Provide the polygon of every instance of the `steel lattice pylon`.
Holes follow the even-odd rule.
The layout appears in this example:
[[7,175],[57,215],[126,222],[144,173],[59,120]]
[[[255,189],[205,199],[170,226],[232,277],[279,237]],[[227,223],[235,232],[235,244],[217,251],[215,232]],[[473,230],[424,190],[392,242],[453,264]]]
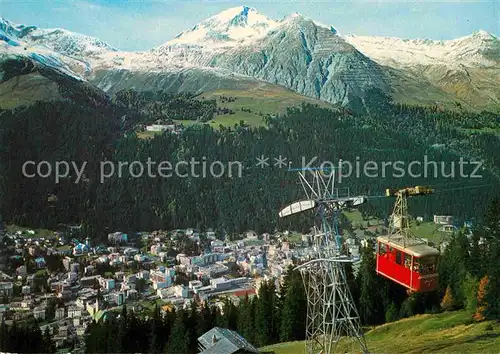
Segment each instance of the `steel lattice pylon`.
[[315,262],[300,270],[307,292],[308,302],[306,332],[306,352],[311,353],[362,352],[367,353],[368,351],[361,328],[358,314],[348,287],[345,270],[342,260],[326,260]]
[[346,196],[340,196],[338,189],[334,188],[335,177],[333,171],[324,176],[324,170],[315,170],[307,175],[312,176],[312,181],[308,181],[304,172],[298,172],[301,182],[308,199],[293,204],[282,210],[280,217],[315,208],[317,217],[314,233],[313,251],[312,259],[296,268],[300,270],[306,291],[308,305],[307,310],[306,337],[306,352],[312,354],[330,354],[338,352],[347,353],[360,352],[368,354],[368,350],[361,327],[358,313],[348,286],[345,268],[345,264],[353,261],[343,249],[337,221],[337,217],[342,209],[359,205],[365,201],[365,197],[350,197],[348,191]]
[[412,195],[429,194],[431,190],[426,188],[423,192],[418,188],[423,188],[425,187],[411,187],[400,189],[392,194],[396,196],[396,200],[391,217],[391,221],[389,225],[389,239],[394,242],[398,243],[404,247],[426,243],[422,240],[417,238],[411,231],[411,218],[408,212],[408,196]]

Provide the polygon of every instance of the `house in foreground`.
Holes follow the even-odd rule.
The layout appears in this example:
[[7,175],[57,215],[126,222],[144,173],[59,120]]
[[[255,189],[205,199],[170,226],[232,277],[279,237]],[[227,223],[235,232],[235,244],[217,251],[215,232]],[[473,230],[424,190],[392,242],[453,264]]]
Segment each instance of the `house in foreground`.
[[210,330],[198,338],[198,348],[201,354],[221,354],[244,353],[259,353],[258,349],[253,346],[244,338],[236,332],[225,328],[215,327]]

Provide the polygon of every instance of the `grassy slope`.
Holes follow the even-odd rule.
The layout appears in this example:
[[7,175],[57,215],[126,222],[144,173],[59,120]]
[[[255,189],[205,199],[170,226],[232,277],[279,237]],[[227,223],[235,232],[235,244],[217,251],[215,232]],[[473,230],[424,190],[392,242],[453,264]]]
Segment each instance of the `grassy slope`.
[[[10,233],[16,233],[17,231],[21,231],[25,237],[34,238],[34,239],[42,237],[49,237],[54,236],[54,231],[46,229],[32,229],[27,227],[23,227],[11,224],[12,225],[6,225],[6,231]],[[32,235],[31,235],[26,232],[29,230],[34,230],[36,234]]]
[[444,241],[451,239],[452,233],[448,233],[439,231],[442,225],[437,225],[432,222],[424,222],[419,224],[421,225],[416,225],[416,223],[412,221],[411,229],[413,233],[416,237],[429,239],[428,241],[438,244]]
[[0,109],[13,109],[19,106],[32,104],[38,100],[46,101],[53,100],[58,100],[62,99],[58,91],[58,84],[37,73],[33,73],[27,75],[15,77],[0,85]]
[[[500,353],[500,324],[492,322],[475,323],[469,324],[470,315],[464,311],[457,311],[431,315],[420,315],[376,327],[366,333],[366,339],[369,350],[374,353]],[[305,342],[289,342],[261,348],[262,352],[273,352],[277,354],[305,353]]]
[[[242,120],[247,124],[251,126],[259,126],[263,125],[263,116],[259,115],[260,111],[263,115],[270,114],[281,114],[285,112],[287,107],[297,106],[304,102],[316,104],[322,107],[334,108],[334,106],[328,103],[303,96],[299,94],[276,85],[264,85],[251,88],[247,90],[218,90],[204,93],[202,96],[206,99],[217,99],[217,107],[225,107],[233,110],[236,114],[228,115],[218,115],[210,124],[216,128],[221,124],[227,126],[232,126],[238,123]],[[233,102],[221,102],[220,96],[233,97],[238,98]],[[240,108],[250,109],[253,112],[242,112]]]
[[368,223],[368,222],[372,225],[378,224],[382,224],[384,223],[380,220],[374,217],[369,216],[369,219],[364,219],[359,211],[355,209],[348,211],[343,211],[343,213],[347,218],[353,225],[354,226],[360,226],[367,227]]
[[[243,120],[245,124],[253,127],[264,126],[263,115],[270,114],[281,114],[285,113],[288,107],[298,106],[304,102],[312,104],[317,104],[321,107],[335,109],[335,106],[326,102],[306,97],[277,85],[266,85],[253,86],[247,90],[227,89],[207,92],[200,96],[200,98],[207,99],[216,99],[218,107],[231,109],[234,113],[230,115],[216,115],[213,120],[206,123],[200,123],[190,120],[177,120],[176,122],[181,123],[185,126],[196,124],[208,124],[217,129],[221,125],[231,127]],[[150,132],[146,131],[137,133],[138,137],[144,139],[151,138],[163,132]],[[235,102],[221,102],[220,96],[232,97],[236,97]],[[251,112],[245,112],[240,109],[251,109]]]
[[[450,239],[452,234],[444,232],[438,231],[441,225],[437,225],[432,222],[423,222],[418,225],[414,220],[411,225],[411,229],[414,235],[419,238],[424,238],[433,243],[439,244],[443,241]],[[344,212],[346,216],[351,222],[353,226],[360,226],[367,227],[367,223],[369,220],[370,225],[383,225],[382,221],[372,217],[368,220],[363,219],[360,212],[356,210]]]
[[444,66],[424,66],[417,68],[413,68],[413,72],[402,69],[386,68],[389,79],[391,83],[393,99],[398,102],[414,105],[432,106],[436,105],[443,108],[453,110],[463,110],[479,112],[485,109],[494,112],[498,112],[500,94],[498,77],[500,70],[496,68],[472,68],[452,70]]

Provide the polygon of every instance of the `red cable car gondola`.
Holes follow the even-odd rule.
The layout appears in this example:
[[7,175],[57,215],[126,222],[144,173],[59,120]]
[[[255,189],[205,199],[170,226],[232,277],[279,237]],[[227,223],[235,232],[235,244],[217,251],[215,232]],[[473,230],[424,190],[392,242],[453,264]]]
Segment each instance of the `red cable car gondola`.
[[378,246],[376,259],[377,273],[407,288],[412,292],[429,292],[437,289],[438,284],[437,260],[438,262],[439,251],[425,244],[417,244],[406,247],[390,240],[387,236],[382,236],[377,239]]
[[385,196],[396,196],[397,198],[393,213],[388,236],[381,236],[377,238],[376,270],[378,274],[383,276],[407,288],[409,292],[428,292],[436,290],[438,286],[438,278],[437,265],[440,252],[436,249],[427,245],[427,244],[411,235],[409,225],[410,225],[406,197],[413,196],[431,194],[433,190],[427,187],[417,186],[418,187],[405,188],[397,190],[388,189]]

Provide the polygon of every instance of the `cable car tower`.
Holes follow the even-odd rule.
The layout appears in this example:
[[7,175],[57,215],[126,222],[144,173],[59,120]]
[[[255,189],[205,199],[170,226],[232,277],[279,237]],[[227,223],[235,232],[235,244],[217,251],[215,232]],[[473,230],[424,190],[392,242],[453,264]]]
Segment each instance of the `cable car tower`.
[[386,197],[396,196],[396,200],[391,218],[391,221],[389,225],[389,239],[399,243],[403,245],[403,247],[425,243],[425,242],[418,238],[410,231],[411,221],[411,217],[408,212],[408,206],[407,201],[408,197],[432,194],[434,190],[430,188],[422,186],[417,186],[413,187],[409,187],[398,189],[386,189]]
[[343,248],[338,226],[338,216],[342,209],[354,207],[365,202],[367,197],[361,196],[350,196],[349,191],[343,196],[339,196],[339,189],[334,187],[335,177],[334,170],[312,169],[305,170],[299,169],[299,178],[307,199],[295,202],[281,210],[278,216],[283,217],[309,210],[316,210],[316,220],[314,228],[314,239],[311,260],[297,267],[301,274],[307,295],[306,352],[310,354],[332,354],[340,350],[344,352],[369,353],[361,328],[359,315],[348,286],[344,264],[354,261]]

